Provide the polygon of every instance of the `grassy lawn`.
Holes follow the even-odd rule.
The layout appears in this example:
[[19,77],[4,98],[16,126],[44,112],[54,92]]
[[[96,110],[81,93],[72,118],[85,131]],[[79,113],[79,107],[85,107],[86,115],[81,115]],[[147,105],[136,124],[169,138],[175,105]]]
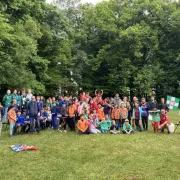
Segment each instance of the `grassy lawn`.
[[[85,179],[89,180],[106,179],[118,180],[123,179],[132,180],[145,179],[143,180],[163,179],[180,180],[180,127],[174,134],[168,135],[165,133],[154,134],[149,125],[149,131],[136,133],[133,135],[97,135],[81,136],[68,132],[67,134],[51,130],[42,131],[40,135],[18,135],[11,138],[8,137],[8,131],[3,131],[2,138],[3,140],[0,144],[0,180],[12,179],[14,180],[19,179],[35,180],[38,179],[57,179],[78,180]],[[11,145],[16,145],[22,143],[29,145],[35,145],[39,147],[40,151],[24,152],[15,153],[8,147]],[[170,122],[177,123],[180,119],[178,116],[178,111],[174,111],[169,113]]]

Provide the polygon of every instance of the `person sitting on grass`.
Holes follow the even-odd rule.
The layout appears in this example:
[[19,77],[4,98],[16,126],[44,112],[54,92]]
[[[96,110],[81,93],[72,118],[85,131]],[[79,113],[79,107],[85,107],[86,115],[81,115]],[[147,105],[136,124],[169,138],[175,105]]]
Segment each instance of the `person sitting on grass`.
[[160,117],[160,110],[157,110],[157,108],[153,108],[152,112],[151,110],[150,112],[152,116],[152,123],[154,131],[155,134],[156,132],[157,134],[159,125]]
[[130,126],[129,121],[130,120],[126,119],[124,124],[123,125],[123,132],[122,130],[123,134],[133,134],[134,132],[131,125]]
[[89,116],[89,119],[87,121],[89,128],[90,133],[95,134],[101,133],[101,131],[97,129],[93,123],[94,121],[93,122],[93,117],[91,113]]
[[102,117],[101,122],[99,122],[99,126],[101,131],[103,134],[108,132],[111,126],[111,122],[108,117],[108,115],[106,115],[105,118],[103,118]]
[[119,134],[120,132],[118,124],[117,126],[115,120],[114,121],[113,119],[112,124],[110,128],[110,134]]
[[167,129],[168,130],[168,134],[170,134],[170,133],[169,129],[170,125],[167,114],[166,115],[166,110],[165,109],[161,109],[160,118],[160,120],[159,129],[162,131],[160,132],[164,132],[164,129]]
[[86,121],[84,115],[80,115],[80,119],[77,124],[78,132],[78,134],[90,134],[88,126],[87,119]]
[[11,108],[8,112],[8,117],[10,125],[10,138],[13,134],[14,136],[14,130],[16,121],[16,117],[15,106],[11,106]]

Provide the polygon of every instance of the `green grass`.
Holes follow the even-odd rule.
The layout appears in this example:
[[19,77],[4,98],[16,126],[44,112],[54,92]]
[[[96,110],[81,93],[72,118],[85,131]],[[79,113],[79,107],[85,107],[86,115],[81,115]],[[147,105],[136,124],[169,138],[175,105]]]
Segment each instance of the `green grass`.
[[[133,180],[145,179],[143,180],[163,179],[176,180],[180,179],[180,126],[176,133],[169,135],[166,133],[161,133],[155,134],[151,131],[151,125],[148,132],[135,133],[134,135],[97,135],[81,136],[69,132],[66,134],[51,130],[44,131],[39,135],[18,135],[11,138],[8,137],[8,131],[3,131],[2,138],[3,140],[0,144],[0,180],[12,179],[14,180],[19,179],[35,180],[38,179],[47,179],[78,180],[85,179],[89,180],[106,179],[118,180],[122,179]],[[18,144],[23,143],[29,145],[35,145],[39,147],[39,151],[18,152],[18,153],[12,151],[8,146]],[[179,119],[177,110],[169,113],[170,122],[178,123]]]

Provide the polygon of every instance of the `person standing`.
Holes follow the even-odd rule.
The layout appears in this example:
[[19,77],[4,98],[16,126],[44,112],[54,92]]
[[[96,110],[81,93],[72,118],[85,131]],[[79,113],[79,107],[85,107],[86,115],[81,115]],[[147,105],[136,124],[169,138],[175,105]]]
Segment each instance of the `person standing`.
[[120,98],[118,92],[115,96],[114,101],[114,105],[117,105],[118,109],[120,108],[120,104],[122,101]]
[[160,110],[165,109],[166,113],[167,112],[169,111],[169,107],[168,109],[166,102],[165,104],[165,98],[161,98],[161,103],[160,101],[159,108]]
[[74,105],[72,100],[69,101],[70,105],[68,107],[68,124],[71,131],[75,131],[75,116],[76,106]]
[[31,89],[28,89],[28,94],[27,92],[26,99],[27,97],[30,101],[33,95]]
[[11,92],[10,90],[7,90],[7,94],[3,97],[4,106],[5,110],[4,115],[4,122],[7,122],[7,120],[8,108],[11,104],[12,99]]
[[141,103],[141,107],[142,111],[141,115],[143,128],[146,132],[148,129],[148,121],[149,111],[149,107],[147,103],[145,98],[142,98]]
[[30,133],[32,134],[34,131],[34,119],[36,122],[36,128],[38,135],[40,132],[40,118],[39,120],[40,114],[40,109],[39,105],[36,100],[34,95],[33,97],[32,95],[31,100],[28,105],[27,107],[26,114],[28,119],[29,117],[30,121]]
[[152,111],[155,107],[157,110],[158,106],[158,105],[153,95],[151,98],[151,101],[147,104],[149,104],[149,109]]
[[52,117],[52,123],[53,129],[57,129],[58,128],[57,121],[58,108],[56,103],[54,100],[53,105],[51,109]]
[[17,94],[18,98],[17,96],[17,102],[18,110],[22,110],[22,100],[21,91],[19,90],[18,89]]

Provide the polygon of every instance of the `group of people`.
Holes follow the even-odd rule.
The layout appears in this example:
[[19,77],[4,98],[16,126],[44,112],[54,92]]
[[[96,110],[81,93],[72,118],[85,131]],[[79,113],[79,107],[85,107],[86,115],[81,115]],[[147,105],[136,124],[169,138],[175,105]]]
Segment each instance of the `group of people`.
[[29,88],[26,94],[25,88],[20,91],[14,90],[12,94],[10,90],[7,90],[7,94],[3,97],[2,104],[0,104],[0,133],[2,128],[2,121],[10,124],[10,136],[20,133],[20,134],[27,133],[33,134],[36,130],[39,135],[41,130],[50,129],[58,130],[61,132],[66,132],[66,126],[68,125],[69,129],[74,132],[77,130],[78,134],[94,134],[105,133],[118,134],[122,132],[124,134],[133,134],[135,128],[135,131],[148,131],[148,118],[151,114],[154,132],[157,133],[160,129],[163,133],[165,128],[170,134],[169,127],[170,125],[167,114],[169,110],[165,102],[165,98],[161,98],[161,102],[157,103],[153,95],[148,103],[144,97],[140,100],[136,97],[133,98],[132,102],[125,96],[121,99],[118,93],[112,98],[107,97],[103,99],[103,91],[95,91],[95,96],[91,97],[89,93],[85,93],[82,88],[80,88],[79,97],[71,97],[68,93],[64,96],[60,96],[56,99],[55,97],[50,97],[46,99],[42,96],[34,96]]

